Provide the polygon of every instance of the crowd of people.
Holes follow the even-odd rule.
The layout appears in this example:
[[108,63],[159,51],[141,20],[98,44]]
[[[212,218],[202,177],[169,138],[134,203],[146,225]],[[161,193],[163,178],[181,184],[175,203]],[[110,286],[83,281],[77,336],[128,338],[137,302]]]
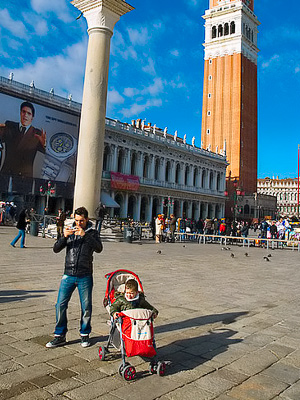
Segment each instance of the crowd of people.
[[235,221],[225,218],[209,218],[196,220],[188,218],[176,218],[172,213],[169,218],[163,214],[159,214],[153,219],[152,228],[153,238],[158,243],[165,242],[174,242],[176,237],[175,233],[181,234],[183,239],[196,239],[198,234],[221,236],[242,237],[248,237],[251,228],[255,234],[258,230],[258,237],[261,238],[287,240],[295,239],[300,241],[300,232],[295,232],[293,224],[289,219],[280,218],[277,220],[264,219],[260,221],[254,221],[250,223],[249,221]]
[[1,203],[0,201],[0,225],[13,224],[16,222],[16,216],[17,208],[14,202],[6,202],[2,201]]

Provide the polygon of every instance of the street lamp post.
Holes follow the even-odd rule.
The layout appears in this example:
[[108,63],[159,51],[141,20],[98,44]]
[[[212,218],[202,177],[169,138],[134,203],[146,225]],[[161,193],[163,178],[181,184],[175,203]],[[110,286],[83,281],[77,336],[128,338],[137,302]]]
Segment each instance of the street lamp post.
[[46,191],[43,186],[40,186],[40,193],[42,196],[46,196],[46,204],[43,210],[43,226],[42,237],[45,238],[45,233],[46,215],[46,208],[48,211],[49,201],[49,197],[55,195],[55,187],[52,187],[51,185],[51,181],[48,181]]
[[299,220],[299,179],[300,163],[299,159],[300,153],[300,146],[298,143],[298,194],[297,198],[298,196],[297,201],[297,216]]
[[[233,219],[233,223],[236,219],[236,217],[238,205],[238,201],[245,196],[245,192],[241,190],[238,186],[237,180],[234,180],[233,183],[234,190],[232,196],[233,194],[233,207],[232,211]],[[228,196],[230,194],[226,191],[224,192],[225,196]],[[240,212],[238,209],[238,213]]]

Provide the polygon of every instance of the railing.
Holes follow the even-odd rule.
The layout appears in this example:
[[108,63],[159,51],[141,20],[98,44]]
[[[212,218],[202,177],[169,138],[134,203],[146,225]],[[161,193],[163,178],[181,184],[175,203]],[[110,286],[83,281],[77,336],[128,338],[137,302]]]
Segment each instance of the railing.
[[39,89],[30,86],[4,77],[0,76],[0,84],[2,88],[7,89],[11,92],[14,92],[20,95],[26,96],[30,95],[34,98],[44,101],[47,101],[51,103],[56,106],[66,108],[75,112],[79,114],[81,111],[81,104],[69,99],[65,99],[52,93]]
[[300,253],[300,241],[295,240],[258,238],[259,237],[226,236],[210,234],[189,233],[179,232],[175,232],[175,237],[181,242],[192,241],[196,241],[200,244],[217,243],[226,247],[228,245],[237,245],[242,243],[242,247],[263,247],[267,249],[275,249],[292,248],[292,250],[297,249]]

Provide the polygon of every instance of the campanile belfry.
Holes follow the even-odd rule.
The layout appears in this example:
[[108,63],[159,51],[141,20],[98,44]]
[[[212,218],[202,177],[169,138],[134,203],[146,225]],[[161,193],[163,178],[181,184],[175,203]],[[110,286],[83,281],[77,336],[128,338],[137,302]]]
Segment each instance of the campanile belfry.
[[202,139],[203,147],[216,151],[225,150],[229,164],[227,168],[227,182],[229,191],[233,180],[247,193],[255,193],[257,184],[257,58],[258,50],[257,46],[258,20],[254,13],[254,5],[253,0],[210,0],[210,5],[204,16],[205,22],[205,56],[202,117]]

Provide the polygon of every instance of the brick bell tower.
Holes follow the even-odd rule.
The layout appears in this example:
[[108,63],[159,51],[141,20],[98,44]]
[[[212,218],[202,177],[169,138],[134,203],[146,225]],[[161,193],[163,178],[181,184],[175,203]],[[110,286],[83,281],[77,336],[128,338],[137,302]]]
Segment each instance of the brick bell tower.
[[254,0],[210,0],[210,6],[203,17],[205,21],[205,58],[203,96],[202,127],[202,146],[214,152],[218,149],[225,151],[229,164],[226,175],[227,179],[227,189],[231,194],[234,190],[233,183],[235,187],[240,187],[247,195],[256,192],[257,182],[257,58],[258,50],[257,46],[258,20],[254,13]]

